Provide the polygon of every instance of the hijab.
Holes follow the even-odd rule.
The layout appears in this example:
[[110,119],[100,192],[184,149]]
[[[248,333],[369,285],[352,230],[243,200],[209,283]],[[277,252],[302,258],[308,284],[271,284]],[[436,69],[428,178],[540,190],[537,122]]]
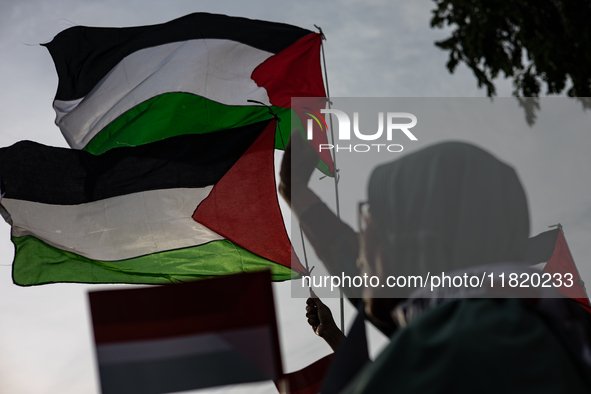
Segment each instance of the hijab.
[[385,246],[385,275],[424,275],[428,272],[435,273],[498,262],[516,262],[524,260],[529,232],[529,218],[525,192],[514,169],[479,147],[464,142],[446,142],[433,145],[392,162],[377,167],[372,173],[368,187],[368,198],[372,223],[376,224],[381,244]]

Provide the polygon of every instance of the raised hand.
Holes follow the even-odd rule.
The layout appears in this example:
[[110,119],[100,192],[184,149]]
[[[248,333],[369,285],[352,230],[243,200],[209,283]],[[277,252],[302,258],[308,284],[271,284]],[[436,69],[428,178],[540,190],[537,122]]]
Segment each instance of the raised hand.
[[336,351],[339,345],[345,337],[341,330],[337,327],[329,307],[327,306],[318,298],[312,292],[312,297],[308,298],[306,302],[306,317],[308,318],[308,322],[316,334],[325,340],[332,349]]

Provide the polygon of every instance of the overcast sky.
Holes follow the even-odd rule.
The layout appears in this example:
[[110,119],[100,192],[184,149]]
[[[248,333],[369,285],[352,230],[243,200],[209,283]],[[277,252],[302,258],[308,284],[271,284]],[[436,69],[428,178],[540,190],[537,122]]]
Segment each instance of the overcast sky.
[[[49,53],[37,44],[50,41],[60,31],[74,25],[105,26],[129,26],[161,23],[192,12],[211,12],[288,23],[314,30],[314,24],[322,27],[328,39],[325,44],[330,92],[333,97],[483,97],[485,92],[477,89],[472,73],[461,65],[453,76],[445,68],[446,54],[433,45],[434,41],[445,37],[445,31],[429,29],[432,1],[347,0],[324,2],[302,1],[164,1],[142,0],[95,1],[73,0],[5,0],[0,7],[0,114],[3,120],[0,135],[0,146],[8,146],[20,140],[31,140],[54,146],[67,146],[54,122],[54,113],[51,106],[57,83],[57,77]],[[21,288],[12,284],[11,271],[13,247],[9,239],[9,225],[0,223],[0,370],[0,392],[20,394],[94,394],[99,392],[86,296],[86,290],[110,287],[66,284]],[[523,122],[517,109],[512,116],[498,121],[496,125],[503,138],[479,134],[465,138],[479,142],[516,167],[527,189],[532,219],[532,235],[546,230],[548,225],[561,222],[575,259],[585,280],[591,284],[590,255],[591,180],[589,176],[591,139],[588,135],[589,114],[581,116],[573,130],[549,113],[539,118],[548,124],[543,133],[511,122]],[[285,371],[294,371],[330,352],[328,346],[313,334],[305,322],[304,299],[290,299],[289,283],[275,285]],[[212,390],[218,392],[274,392],[273,386],[269,383]],[[500,96],[510,96],[511,86],[507,81],[500,81],[497,89]],[[385,342],[373,332],[370,339],[373,352]],[[446,139],[446,134],[425,135],[424,143]],[[338,316],[337,303],[331,299],[329,303]]]

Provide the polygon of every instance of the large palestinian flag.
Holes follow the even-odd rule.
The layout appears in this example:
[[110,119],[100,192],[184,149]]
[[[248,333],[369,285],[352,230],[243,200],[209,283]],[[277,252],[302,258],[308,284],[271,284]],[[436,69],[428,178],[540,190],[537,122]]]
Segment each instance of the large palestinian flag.
[[84,151],[50,147],[27,141],[0,150],[3,198],[1,202],[4,217],[12,226],[12,240],[16,248],[12,277],[17,284],[28,285],[57,282],[116,283],[165,283],[270,268],[275,280],[286,280],[305,271],[295,258],[292,263],[291,248],[278,205],[273,167],[274,120],[214,133],[178,136],[137,147],[124,147],[96,156]]
[[[52,148],[25,141],[0,150],[0,178],[2,182],[2,214],[12,226],[12,239],[16,249],[12,276],[16,284],[25,285],[59,282],[116,283],[162,283],[271,268],[274,280],[285,280],[306,272],[296,258],[292,264],[290,245],[278,205],[273,164],[273,148],[284,147],[290,130],[291,96],[325,97],[319,61],[320,35],[289,25],[207,14],[194,14],[160,25],[126,28],[73,27],[64,31],[47,44],[60,77],[55,102],[56,122],[73,149]],[[271,108],[247,101],[260,101]]]
[[[291,97],[326,97],[320,67],[321,36],[308,30],[284,24],[204,13],[194,13],[160,25],[120,28],[72,27],[62,32],[46,45],[54,60],[59,78],[58,88],[54,102],[56,121],[68,143],[73,149],[83,149],[94,154],[101,154],[112,148],[139,145],[176,135],[208,133],[237,127],[273,118],[272,112],[279,118],[275,147],[281,150],[287,143],[291,129]],[[332,172],[332,161],[328,155],[321,164],[320,170]],[[317,139],[314,144],[326,142]]]

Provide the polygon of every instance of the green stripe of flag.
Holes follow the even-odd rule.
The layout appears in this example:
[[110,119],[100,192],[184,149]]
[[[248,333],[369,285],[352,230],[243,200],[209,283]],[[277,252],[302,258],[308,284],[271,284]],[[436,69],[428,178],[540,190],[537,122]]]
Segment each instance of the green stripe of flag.
[[[148,100],[138,105],[124,113],[102,130],[83,149],[93,154],[99,155],[113,148],[125,146],[136,146],[158,141],[175,136],[189,134],[201,134],[230,129],[272,119],[269,109],[263,106],[230,106],[218,103],[205,98],[188,93],[176,93],[163,94]],[[274,112],[283,116],[287,110],[279,107],[271,107]]]
[[[175,92],[163,94],[148,100],[129,110],[120,116],[97,134],[86,146],[84,150],[95,155],[100,155],[113,148],[129,146],[137,146],[158,141],[175,136],[189,134],[202,134],[235,128],[270,119],[273,117],[270,111],[279,117],[275,141],[275,148],[283,150],[289,139],[293,127],[304,133],[304,128],[299,117],[292,110],[276,106],[267,107],[258,105],[248,106],[232,106],[221,104],[211,100],[188,93]],[[328,167],[324,162],[320,160],[318,167],[323,173],[330,174]]]
[[32,236],[12,237],[16,250],[13,268],[13,278],[16,284],[23,286],[63,282],[94,283],[126,283],[163,284],[216,276],[270,269],[274,281],[291,280],[296,273],[289,268],[265,259],[242,248],[227,240],[214,241],[203,245],[157,253],[119,261],[102,261],[92,260],[76,254],[55,248]]

